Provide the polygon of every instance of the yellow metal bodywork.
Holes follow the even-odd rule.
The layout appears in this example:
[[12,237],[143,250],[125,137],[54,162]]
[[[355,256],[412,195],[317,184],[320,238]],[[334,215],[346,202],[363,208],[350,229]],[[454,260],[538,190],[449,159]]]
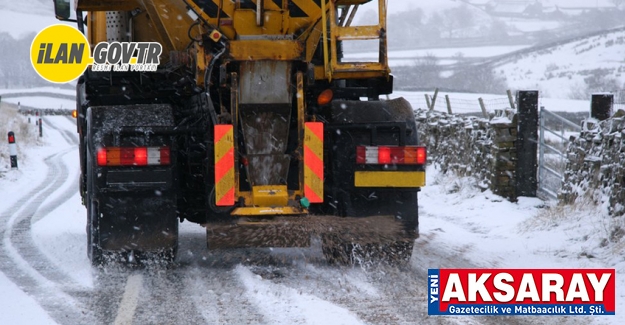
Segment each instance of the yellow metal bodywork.
[[279,206],[286,206],[288,203],[288,191],[286,185],[266,185],[264,186],[254,186],[252,190],[253,196],[253,205],[262,207]]
[[234,209],[231,215],[236,216],[246,216],[250,217],[263,216],[292,215],[299,215],[308,214],[308,210],[296,207],[286,206],[278,206],[276,207],[242,207]]
[[421,187],[425,186],[425,171],[356,171],[354,175],[354,183],[355,187],[396,187],[400,188],[404,187],[408,188]]
[[[198,35],[216,30],[224,36],[228,43],[227,58],[233,61],[275,60],[312,62],[315,51],[321,42],[323,49],[323,63],[313,66],[315,80],[384,77],[388,77],[390,71],[386,54],[386,0],[378,0],[379,21],[377,25],[367,26],[350,26],[354,14],[359,5],[376,0],[302,0],[262,1],[262,10],[259,17],[257,0],[254,8],[244,7],[241,1],[223,0],[207,0],[209,6],[215,10],[205,10],[191,0],[77,0],[77,9],[89,12],[88,27],[88,38],[92,45],[106,40],[106,11],[132,11],[132,41],[161,43],[163,47],[161,62],[168,62],[170,52],[175,51],[181,52],[196,47],[189,38],[189,34]],[[380,40],[380,62],[341,62],[338,58],[338,41],[371,40]],[[191,53],[196,56],[198,68],[205,68],[206,62],[205,52],[196,50]],[[200,25],[193,20],[187,12],[189,8],[199,16]],[[205,86],[200,72],[196,81],[199,87]]]
[[87,28],[88,32],[87,36],[91,46],[91,48],[95,47],[99,42],[103,42],[107,41],[106,26],[106,16],[105,12],[99,11],[94,12],[90,12],[87,17]]
[[253,40],[248,41],[230,41],[230,55],[233,60],[240,61],[250,61],[271,60],[290,61],[303,59],[303,49],[302,44],[296,41],[288,40]]

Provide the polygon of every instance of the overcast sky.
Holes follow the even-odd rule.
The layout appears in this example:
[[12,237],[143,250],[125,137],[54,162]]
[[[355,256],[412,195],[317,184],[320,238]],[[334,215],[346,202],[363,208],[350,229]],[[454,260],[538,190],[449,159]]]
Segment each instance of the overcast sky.
[[434,2],[436,1],[426,0],[389,0],[388,3],[388,9],[389,13],[394,13],[413,8],[416,8],[417,5],[421,5],[424,3]]

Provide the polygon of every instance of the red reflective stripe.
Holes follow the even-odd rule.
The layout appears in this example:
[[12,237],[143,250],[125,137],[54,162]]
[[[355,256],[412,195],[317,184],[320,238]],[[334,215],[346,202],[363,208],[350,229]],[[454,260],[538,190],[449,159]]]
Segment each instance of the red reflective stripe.
[[316,192],[314,192],[306,183],[304,186],[304,193],[305,197],[309,200],[310,203],[322,203],[323,201],[323,199],[318,196]]
[[234,187],[233,187],[228,190],[228,192],[215,204],[218,206],[230,206],[234,205]]
[[319,122],[305,122],[305,127],[309,129],[319,140],[323,142],[324,141],[323,130],[323,123]]
[[396,164],[403,164],[405,163],[404,158],[404,147],[391,147],[390,149],[391,163]]
[[143,166],[147,165],[147,148],[145,147],[136,147],[138,148],[134,148],[134,159],[133,163],[134,165]]
[[324,175],[323,162],[320,158],[316,156],[308,146],[304,146],[304,155],[305,165],[309,167],[318,178],[322,180],[324,179]]
[[233,128],[232,124],[224,124],[222,125],[215,125],[214,130],[214,142],[216,143],[220,141],[223,136],[231,130],[233,129]]
[[11,134],[8,138],[8,142],[10,143],[14,143],[15,141],[15,137],[12,135]]
[[234,148],[230,148],[228,152],[215,164],[215,183],[219,183],[220,180],[228,173],[230,169],[234,168]]
[[107,164],[107,149],[103,148],[101,148],[97,150],[97,162],[98,166],[106,166]]
[[365,164],[366,162],[366,147],[362,146],[358,146],[357,148],[356,157],[356,163],[359,164]]
[[160,149],[160,164],[163,165],[168,165],[171,163],[170,154],[170,148],[168,147],[163,147],[161,148]]
[[120,164],[123,165],[133,165],[134,163],[134,148],[120,148]]

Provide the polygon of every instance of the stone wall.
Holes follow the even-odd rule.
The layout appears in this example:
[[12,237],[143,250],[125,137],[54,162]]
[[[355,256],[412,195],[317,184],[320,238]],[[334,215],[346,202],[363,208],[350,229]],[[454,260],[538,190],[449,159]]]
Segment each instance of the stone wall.
[[465,117],[434,111],[420,109],[415,111],[421,143],[428,148],[428,159],[438,164],[444,172],[453,172],[461,176],[471,176],[476,178],[481,189],[490,189],[496,194],[515,200],[515,173],[517,157],[516,152],[517,124],[518,120],[515,110],[496,110],[489,118]]
[[607,205],[609,214],[615,217],[625,215],[625,192],[622,187],[625,182],[625,111],[620,110],[611,118],[600,122],[596,119],[588,118],[582,122],[582,130],[579,136],[571,138],[567,151],[567,162],[562,189],[560,193],[560,200],[565,203],[572,203],[579,199],[590,199],[597,204]]

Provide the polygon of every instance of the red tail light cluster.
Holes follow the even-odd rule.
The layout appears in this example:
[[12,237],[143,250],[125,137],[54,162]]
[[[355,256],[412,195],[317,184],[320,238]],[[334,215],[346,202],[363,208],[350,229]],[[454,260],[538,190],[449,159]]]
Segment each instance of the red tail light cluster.
[[357,146],[356,164],[388,164],[411,165],[425,165],[427,157],[426,147],[414,146]]
[[97,162],[98,166],[135,166],[168,165],[171,163],[169,147],[105,147],[97,150]]

